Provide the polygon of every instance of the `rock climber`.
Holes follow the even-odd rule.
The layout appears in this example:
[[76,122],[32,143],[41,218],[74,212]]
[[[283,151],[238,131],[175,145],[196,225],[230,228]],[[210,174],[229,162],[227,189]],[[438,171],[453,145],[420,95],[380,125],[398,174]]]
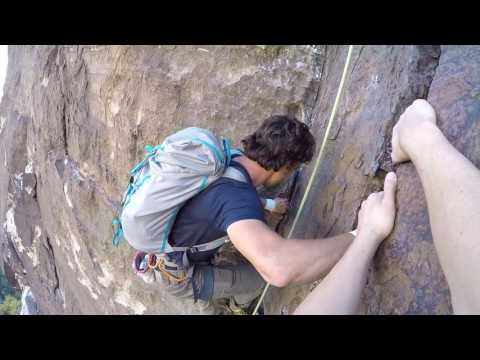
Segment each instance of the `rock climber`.
[[[453,310],[455,314],[480,314],[480,285],[478,281],[480,270],[480,244],[478,236],[480,232],[480,171],[448,141],[436,124],[435,110],[426,100],[418,99],[413,102],[400,117],[393,130],[392,143],[393,147],[391,156],[394,163],[412,161],[417,171],[424,189],[434,243],[439,259],[450,289]],[[368,268],[378,246],[392,232],[395,214],[396,175],[390,172],[386,177],[383,192],[371,194],[363,203],[360,211],[356,238],[339,261],[321,282],[305,299],[296,310],[294,314],[355,314],[358,309],[361,294],[366,282]]]
[[[217,249],[205,252],[187,253],[189,261],[194,268],[191,280],[168,284],[169,292],[180,297],[206,301],[230,298],[230,310],[244,312],[249,310],[253,300],[260,295],[265,281],[277,287],[283,287],[289,284],[306,284],[319,279],[328,272],[342,256],[355,237],[348,233],[325,239],[285,239],[267,226],[264,216],[262,203],[255,188],[261,186],[269,187],[277,185],[293,174],[300,165],[310,161],[314,155],[315,141],[307,126],[296,119],[285,116],[273,116],[264,121],[260,128],[243,140],[243,154],[233,157],[231,166],[239,170],[248,181],[243,182],[228,178],[220,178],[186,203],[177,215],[170,237],[170,245],[175,246],[191,246],[208,242],[227,234],[235,247],[250,263],[228,266],[212,266],[211,261]],[[168,254],[168,265],[175,278],[184,278],[187,270],[181,268],[181,253]],[[274,210],[283,213],[286,209],[285,199],[275,199],[278,204]],[[366,218],[379,211],[373,208],[364,210]],[[376,232],[376,223],[371,221],[372,232]],[[370,223],[361,230],[368,233]]]

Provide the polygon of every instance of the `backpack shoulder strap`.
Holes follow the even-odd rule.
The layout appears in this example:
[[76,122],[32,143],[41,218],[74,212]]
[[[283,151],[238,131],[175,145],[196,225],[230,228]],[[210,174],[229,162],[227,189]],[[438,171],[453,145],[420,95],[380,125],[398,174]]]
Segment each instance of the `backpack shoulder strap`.
[[208,251],[215,249],[223,245],[227,242],[229,241],[228,236],[224,236],[224,237],[205,243],[193,246],[189,248],[190,252],[192,253]]
[[242,182],[247,183],[247,180],[244,175],[241,171],[231,166],[230,165],[224,173],[222,177],[224,177],[228,178]]
[[209,251],[217,248],[223,245],[227,242],[229,241],[228,235],[223,237],[206,243],[204,243],[200,244],[189,247],[175,247],[169,246],[168,251],[167,249],[166,253],[171,252],[179,252],[188,250],[192,253]]

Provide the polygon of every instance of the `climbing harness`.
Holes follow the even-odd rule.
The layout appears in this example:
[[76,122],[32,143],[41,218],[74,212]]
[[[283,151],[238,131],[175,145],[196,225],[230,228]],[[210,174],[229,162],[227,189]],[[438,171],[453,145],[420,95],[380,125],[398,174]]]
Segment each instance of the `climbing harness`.
[[[348,51],[343,71],[336,97],[327,125],[320,149],[316,159],[315,165],[305,190],[303,197],[289,232],[287,238],[291,238],[293,232],[300,217],[310,191],[322,158],[323,153],[333,121],[335,117],[339,101],[344,85],[351,58],[352,51],[354,46],[350,44]],[[262,293],[252,314],[253,315],[258,315],[258,310],[270,285],[267,282]]]

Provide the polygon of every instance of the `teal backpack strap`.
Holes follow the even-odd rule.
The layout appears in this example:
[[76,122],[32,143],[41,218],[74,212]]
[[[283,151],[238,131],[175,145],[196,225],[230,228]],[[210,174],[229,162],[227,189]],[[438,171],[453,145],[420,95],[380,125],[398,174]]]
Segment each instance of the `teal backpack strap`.
[[230,166],[231,158],[231,148],[230,141],[228,138],[224,138],[222,142],[223,144],[223,148],[225,155],[226,162],[225,164],[225,168],[228,168],[229,164]]
[[130,175],[134,175],[140,171],[145,165],[152,156],[154,156],[157,150],[162,149],[162,146],[160,145],[154,147],[150,145],[146,145],[144,149],[146,153],[144,159],[140,162],[130,171]]
[[243,155],[243,151],[237,148],[233,148],[232,149],[230,140],[228,138],[224,138],[222,142],[225,156],[226,160],[226,164],[225,169],[227,169],[230,164],[232,157],[232,156],[239,155]]
[[113,246],[118,247],[119,244],[123,236],[123,230],[120,221],[118,217],[115,217],[112,222],[112,230],[113,228],[112,235],[112,242]]
[[239,149],[233,149],[232,147],[231,152],[232,157],[234,155],[243,155],[243,152]]

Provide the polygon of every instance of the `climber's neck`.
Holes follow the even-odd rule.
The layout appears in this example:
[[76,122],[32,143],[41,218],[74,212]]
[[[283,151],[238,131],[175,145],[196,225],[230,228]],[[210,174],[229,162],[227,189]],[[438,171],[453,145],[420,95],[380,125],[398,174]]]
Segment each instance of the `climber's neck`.
[[266,170],[262,167],[256,162],[243,155],[235,158],[235,161],[241,164],[246,169],[249,174],[254,186],[257,187],[264,184],[268,178],[273,174],[273,170]]

